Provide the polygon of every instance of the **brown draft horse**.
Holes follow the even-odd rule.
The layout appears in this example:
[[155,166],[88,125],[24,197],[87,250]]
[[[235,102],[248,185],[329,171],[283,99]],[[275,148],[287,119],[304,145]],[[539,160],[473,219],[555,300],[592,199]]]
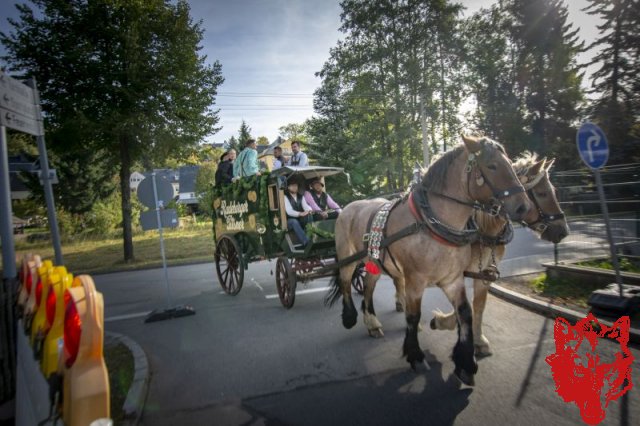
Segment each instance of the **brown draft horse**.
[[[569,234],[569,228],[556,196],[554,187],[549,179],[549,171],[553,165],[554,159],[547,163],[545,159],[538,161],[535,153],[526,152],[514,162],[514,169],[522,182],[530,199],[535,206],[524,218],[524,222],[543,239],[554,243],[558,243]],[[492,353],[489,341],[483,333],[482,322],[490,283],[476,277],[473,281],[474,296],[473,301],[473,331],[476,356],[488,356]],[[503,257],[505,253],[505,244],[485,244],[478,242],[472,245],[472,255],[467,271],[479,272],[488,267],[492,261],[498,263]],[[478,212],[476,218],[479,230],[482,235],[492,238],[498,237],[503,231],[507,225],[506,219],[500,216],[492,216],[483,212]],[[446,314],[436,310],[434,318],[430,322],[431,329],[454,330],[456,322],[454,311]],[[402,302],[404,290],[397,287],[398,302],[402,307]]]
[[[395,280],[403,279],[406,292],[405,314],[407,325],[402,352],[413,369],[424,360],[425,356],[419,345],[417,336],[421,315],[421,304],[424,291],[429,284],[443,289],[454,308],[458,327],[458,340],[453,350],[454,373],[464,384],[473,385],[477,367],[474,353],[472,321],[472,311],[466,297],[463,274],[471,256],[471,233],[466,228],[476,206],[498,201],[504,211],[514,220],[521,221],[529,211],[530,203],[502,146],[488,138],[463,137],[463,144],[444,154],[433,163],[418,186],[390,212],[385,233],[389,237],[407,229],[408,225],[417,225],[419,230],[393,242],[384,249],[385,255],[380,260],[381,267]],[[376,199],[356,201],[347,205],[337,220],[335,229],[337,260],[352,258],[364,249],[363,237],[368,233],[368,221],[387,200]],[[351,278],[356,265],[355,261],[342,266],[333,281],[325,302],[331,305],[343,295],[342,321],[345,328],[352,328],[357,321],[357,312],[351,294]],[[380,275],[368,273],[365,278],[366,292],[372,293]],[[365,310],[365,322],[370,318],[368,314],[376,315],[372,303]],[[420,200],[416,210],[413,196]]]

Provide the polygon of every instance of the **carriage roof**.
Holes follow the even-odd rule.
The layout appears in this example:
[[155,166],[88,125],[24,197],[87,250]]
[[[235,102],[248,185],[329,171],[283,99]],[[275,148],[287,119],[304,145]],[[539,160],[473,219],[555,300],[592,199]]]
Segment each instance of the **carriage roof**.
[[318,177],[324,177],[344,173],[344,169],[337,167],[311,166],[304,167],[296,166],[287,166],[271,171],[272,175],[281,176],[285,176],[302,175],[306,180]]

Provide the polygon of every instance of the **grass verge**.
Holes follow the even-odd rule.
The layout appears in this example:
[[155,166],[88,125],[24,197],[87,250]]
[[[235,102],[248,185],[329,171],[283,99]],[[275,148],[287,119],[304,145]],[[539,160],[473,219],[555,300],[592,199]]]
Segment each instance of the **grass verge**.
[[[158,231],[150,231],[134,236],[133,240],[135,261],[127,263],[123,262],[123,243],[121,238],[93,239],[86,239],[67,242],[63,244],[62,249],[64,263],[68,270],[76,275],[83,273],[103,273],[152,267],[158,267],[162,265],[159,235]],[[187,263],[213,260],[214,245],[210,222],[184,229],[169,229],[163,231],[166,260],[169,265],[177,265]],[[44,259],[54,259],[54,252],[50,242],[34,242],[18,241],[16,245],[16,253],[20,255],[26,253],[38,254]]]
[[134,360],[132,355],[128,348],[123,344],[118,342],[104,346],[104,358],[108,371],[110,390],[111,417],[114,424],[118,424],[124,420],[124,413],[122,409],[132,382],[134,374]]

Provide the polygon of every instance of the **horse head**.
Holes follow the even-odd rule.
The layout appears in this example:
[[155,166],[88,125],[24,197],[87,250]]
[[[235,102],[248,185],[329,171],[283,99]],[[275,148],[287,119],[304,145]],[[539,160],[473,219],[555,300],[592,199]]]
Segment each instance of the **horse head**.
[[512,164],[503,147],[498,143],[488,138],[461,135],[468,156],[465,172],[468,173],[468,193],[472,199],[483,204],[492,204],[496,206],[495,211],[502,210],[507,213],[512,220],[521,221],[530,210],[531,204],[513,168]]
[[522,220],[543,239],[557,244],[569,234],[569,227],[564,214],[557,199],[555,189],[549,178],[549,171],[553,165],[555,158],[548,162],[545,158],[537,162],[537,155],[526,152],[516,162],[514,167],[534,206]]

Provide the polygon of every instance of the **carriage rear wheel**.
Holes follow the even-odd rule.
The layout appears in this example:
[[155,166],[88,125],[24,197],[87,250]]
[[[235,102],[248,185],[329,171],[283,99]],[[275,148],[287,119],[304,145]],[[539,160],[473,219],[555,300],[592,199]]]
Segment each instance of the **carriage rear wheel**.
[[215,258],[216,270],[220,285],[227,294],[236,295],[242,289],[244,274],[244,270],[242,257],[238,243],[233,237],[227,236],[222,236],[216,246],[214,257]]
[[290,309],[293,305],[295,301],[295,292],[297,283],[295,271],[293,269],[288,259],[282,256],[277,259],[276,268],[276,283],[279,297],[282,304],[285,308]]
[[364,277],[366,273],[364,266],[364,263],[360,262],[356,267],[353,273],[351,283],[354,290],[360,295],[364,294]]

